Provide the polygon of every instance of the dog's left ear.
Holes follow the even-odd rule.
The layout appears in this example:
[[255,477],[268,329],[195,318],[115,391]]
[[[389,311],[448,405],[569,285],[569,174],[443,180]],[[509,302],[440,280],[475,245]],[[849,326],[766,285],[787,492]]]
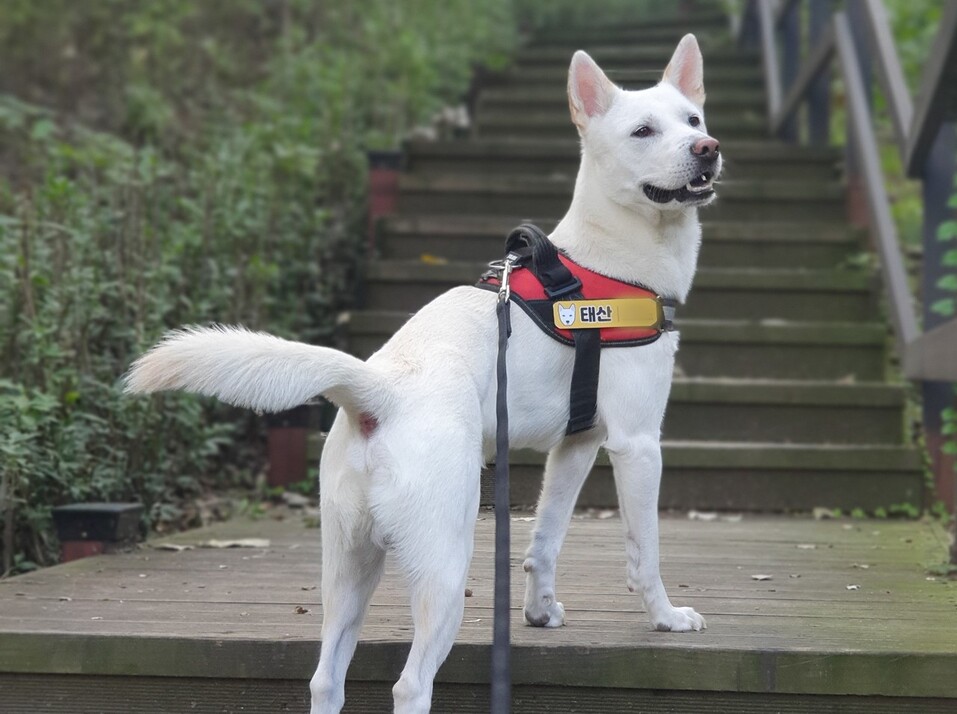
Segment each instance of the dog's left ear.
[[704,107],[705,93],[703,81],[703,59],[696,39],[693,34],[686,34],[681,40],[663,74],[662,81],[673,85],[692,102],[700,107]]

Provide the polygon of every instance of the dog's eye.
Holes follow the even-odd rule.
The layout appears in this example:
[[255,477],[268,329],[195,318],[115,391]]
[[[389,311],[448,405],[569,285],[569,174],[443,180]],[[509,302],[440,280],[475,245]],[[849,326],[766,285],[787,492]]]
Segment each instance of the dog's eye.
[[645,138],[651,135],[653,132],[651,128],[647,126],[641,126],[631,133],[633,137],[641,138]]
[[701,122],[700,118],[696,115],[689,116],[689,122],[690,126],[694,127],[698,127]]

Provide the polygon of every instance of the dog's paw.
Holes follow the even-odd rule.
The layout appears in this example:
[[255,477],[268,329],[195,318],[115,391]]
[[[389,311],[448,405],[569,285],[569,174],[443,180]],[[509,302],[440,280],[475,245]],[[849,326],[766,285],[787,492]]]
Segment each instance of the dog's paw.
[[549,596],[545,596],[537,599],[535,603],[526,603],[524,610],[524,616],[527,623],[532,626],[539,627],[549,627],[554,628],[563,626],[565,622],[565,611],[562,603]]
[[665,632],[676,632],[699,631],[707,628],[705,618],[690,607],[672,607],[669,611],[664,613],[662,617],[653,619],[652,624],[655,630]]

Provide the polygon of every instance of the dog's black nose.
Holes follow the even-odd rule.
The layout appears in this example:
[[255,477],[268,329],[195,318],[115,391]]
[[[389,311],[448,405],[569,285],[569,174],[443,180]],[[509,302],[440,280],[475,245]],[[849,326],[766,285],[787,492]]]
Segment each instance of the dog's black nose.
[[704,137],[691,146],[691,152],[700,159],[711,160],[715,160],[719,153],[719,143],[716,139],[709,137]]

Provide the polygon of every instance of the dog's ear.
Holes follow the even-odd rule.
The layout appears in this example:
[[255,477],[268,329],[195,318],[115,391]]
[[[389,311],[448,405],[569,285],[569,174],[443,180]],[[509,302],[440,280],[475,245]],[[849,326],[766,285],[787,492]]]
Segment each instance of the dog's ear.
[[703,59],[694,34],[686,34],[681,40],[663,74],[662,81],[670,83],[695,104],[700,107],[704,107],[705,93],[703,81]]
[[591,57],[581,49],[573,55],[569,71],[568,86],[568,97],[572,121],[582,133],[591,117],[603,115],[610,107],[619,90],[607,77]]

